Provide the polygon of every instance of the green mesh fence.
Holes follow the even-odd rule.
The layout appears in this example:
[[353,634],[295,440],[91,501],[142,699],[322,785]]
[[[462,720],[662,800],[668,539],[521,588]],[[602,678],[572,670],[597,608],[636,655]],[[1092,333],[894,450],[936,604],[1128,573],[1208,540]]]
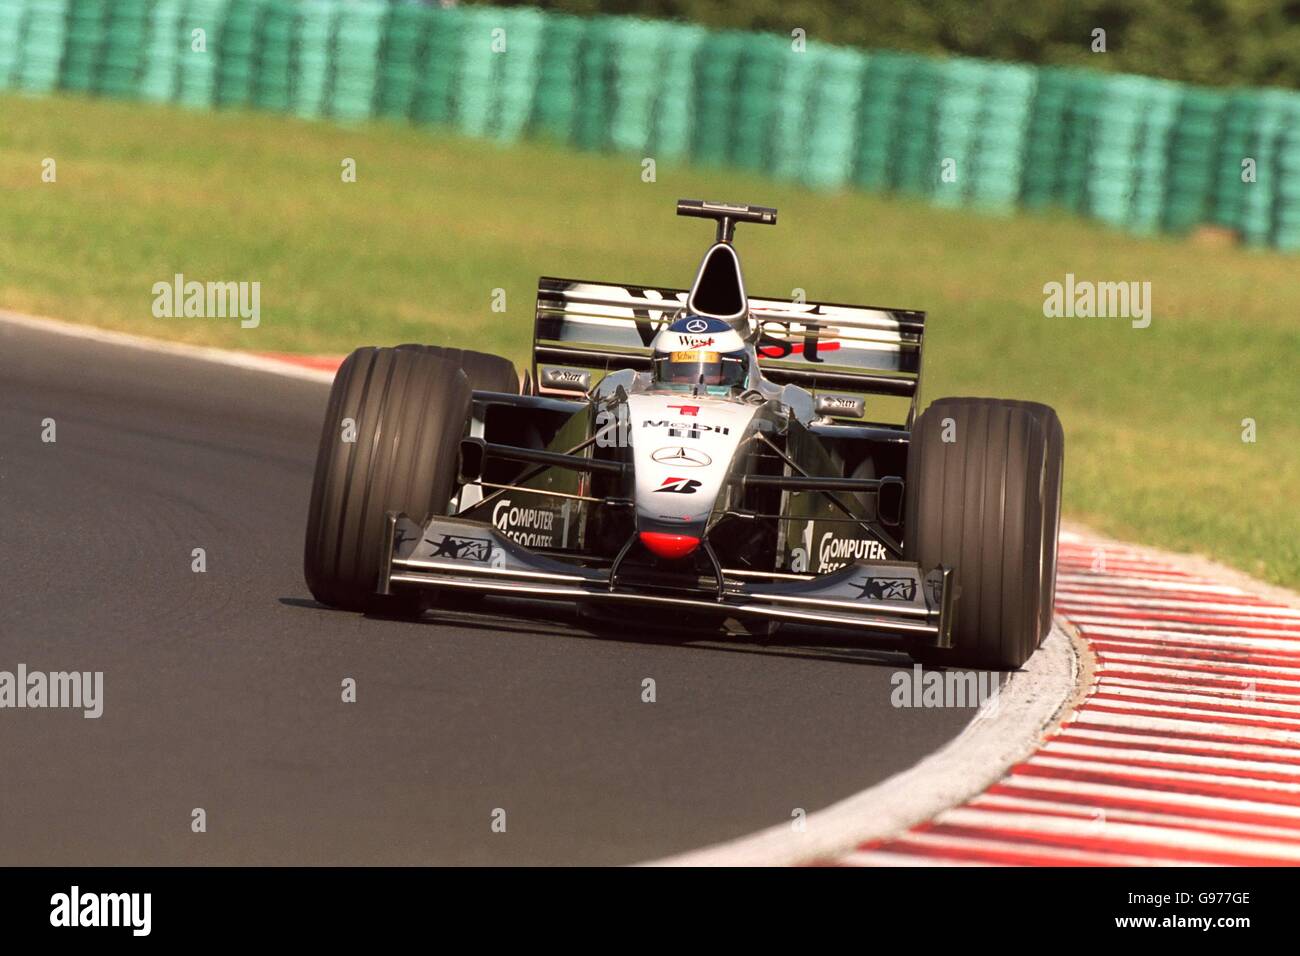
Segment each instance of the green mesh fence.
[[181,104],[193,108],[253,108],[350,123],[376,118],[449,126],[466,135],[510,142],[529,136],[592,150],[615,150],[661,161],[741,168],[820,189],[856,188],[921,196],[937,204],[991,210],[1062,208],[1138,233],[1185,232],[1205,223],[1230,228],[1250,244],[1300,250],[1300,93],[1281,90],[1213,90],[1144,77],[844,48],[778,36],[612,16],[578,17],[523,8],[447,7],[410,0],[0,0],[0,89],[36,95],[62,91]]

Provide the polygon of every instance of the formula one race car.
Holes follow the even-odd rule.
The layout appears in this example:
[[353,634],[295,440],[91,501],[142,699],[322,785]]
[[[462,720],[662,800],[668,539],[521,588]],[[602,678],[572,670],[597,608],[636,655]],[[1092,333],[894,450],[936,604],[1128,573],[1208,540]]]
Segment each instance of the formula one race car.
[[318,601],[349,610],[412,615],[461,593],[569,601],[590,616],[658,614],[664,620],[765,635],[783,621],[834,629],[844,636],[894,637],[922,660],[1011,669],[1025,662],[1051,627],[1063,454],[1063,430],[1053,409],[1036,403],[976,398],[943,398],[918,415],[924,312],[748,297],[733,239],[737,223],[776,224],[775,208],[682,200],[677,214],[715,220],[716,240],[705,254],[689,291],[553,278],[539,280],[531,368],[521,381],[509,360],[485,353],[416,345],[357,349],[338,369],[319,446],[306,538],[305,578]]

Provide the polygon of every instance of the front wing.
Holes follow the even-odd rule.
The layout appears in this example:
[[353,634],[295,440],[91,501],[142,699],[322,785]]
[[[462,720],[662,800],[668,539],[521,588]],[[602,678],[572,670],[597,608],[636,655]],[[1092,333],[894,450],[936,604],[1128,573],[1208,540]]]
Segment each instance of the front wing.
[[382,595],[423,588],[450,589],[537,599],[554,599],[725,613],[736,617],[785,621],[910,638],[939,647],[950,647],[956,587],[950,569],[941,567],[925,571],[914,563],[893,561],[858,562],[829,573],[813,576],[784,575],[772,580],[740,578],[719,568],[716,577],[687,575],[652,581],[618,573],[618,561],[608,568],[558,560],[529,550],[489,525],[452,517],[434,517],[422,526],[404,514],[389,513],[379,590]]

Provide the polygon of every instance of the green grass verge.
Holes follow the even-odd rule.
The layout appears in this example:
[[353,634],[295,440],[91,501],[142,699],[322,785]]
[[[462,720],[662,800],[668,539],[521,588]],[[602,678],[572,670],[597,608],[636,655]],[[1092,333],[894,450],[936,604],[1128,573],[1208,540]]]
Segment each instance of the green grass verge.
[[[538,274],[682,285],[688,283],[709,235],[708,225],[673,217],[674,199],[699,196],[779,206],[782,223],[774,229],[741,226],[739,241],[752,293],[782,295],[802,287],[810,298],[924,309],[930,313],[925,394],[975,393],[1042,400],[1058,407],[1067,431],[1067,513],[1105,532],[1159,546],[1210,554],[1279,584],[1300,585],[1300,421],[1300,258],[1127,236],[1066,216],[999,218],[856,193],[820,193],[730,171],[659,166],[657,183],[642,183],[640,157],[585,155],[536,143],[504,149],[439,131],[378,124],[346,129],[269,115],[200,113],[116,102],[3,96],[0,105],[0,307],[192,342],[265,351],[344,352],[358,345],[419,341],[469,346],[525,359],[534,287]],[[192,280],[260,280],[262,325],[243,331],[235,320],[153,318],[151,288],[179,271]],[[1067,274],[1096,281],[1150,281],[1153,323],[1140,331],[1121,319],[1045,319],[1042,286]],[[343,159],[356,160],[358,182],[341,182]],[[1257,421],[1257,442],[1242,442],[1242,419]],[[40,181],[45,158],[55,159],[57,182]],[[505,289],[507,312],[492,312],[494,289]]]

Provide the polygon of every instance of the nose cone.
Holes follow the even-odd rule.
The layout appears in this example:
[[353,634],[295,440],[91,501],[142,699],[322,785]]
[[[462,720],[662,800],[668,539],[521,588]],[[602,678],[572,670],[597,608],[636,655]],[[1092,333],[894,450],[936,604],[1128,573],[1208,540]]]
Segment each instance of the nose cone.
[[671,559],[680,559],[689,555],[700,545],[700,538],[683,534],[648,531],[642,531],[639,536],[643,545],[654,554],[662,558]]

